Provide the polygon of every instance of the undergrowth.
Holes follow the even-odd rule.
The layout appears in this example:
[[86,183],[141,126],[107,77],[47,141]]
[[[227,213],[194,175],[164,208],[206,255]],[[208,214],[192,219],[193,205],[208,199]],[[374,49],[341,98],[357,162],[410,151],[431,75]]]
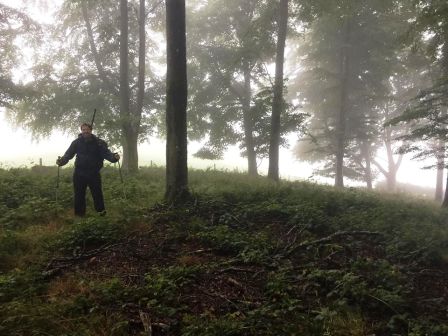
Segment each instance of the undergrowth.
[[330,187],[301,182],[273,183],[263,178],[248,178],[245,174],[190,170],[190,186],[194,197],[191,203],[179,209],[163,205],[164,173],[162,168],[142,168],[137,176],[126,176],[123,184],[116,169],[107,166],[103,173],[104,192],[108,215],[102,218],[93,212],[89,195],[87,217],[79,219],[72,218],[71,169],[62,169],[58,188],[56,188],[56,167],[37,172],[24,169],[0,170],[0,335],[332,335],[336,336],[387,335],[448,335],[448,319],[445,308],[448,304],[448,247],[447,212],[431,202],[389,194],[384,195],[358,189],[338,190]]

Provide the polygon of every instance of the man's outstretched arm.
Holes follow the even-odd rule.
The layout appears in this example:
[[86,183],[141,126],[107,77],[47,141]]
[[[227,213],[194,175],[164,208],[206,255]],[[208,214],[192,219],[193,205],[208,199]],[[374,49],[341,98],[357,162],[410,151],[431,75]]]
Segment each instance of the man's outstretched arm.
[[60,157],[56,160],[56,164],[59,166],[62,166],[66,164],[73,158],[76,153],[76,143],[77,142],[73,141],[70,146],[62,157]]
[[109,149],[106,142],[102,140],[100,140],[100,143],[99,143],[101,151],[102,157],[112,163],[119,161],[120,157],[121,156],[117,153],[112,153]]

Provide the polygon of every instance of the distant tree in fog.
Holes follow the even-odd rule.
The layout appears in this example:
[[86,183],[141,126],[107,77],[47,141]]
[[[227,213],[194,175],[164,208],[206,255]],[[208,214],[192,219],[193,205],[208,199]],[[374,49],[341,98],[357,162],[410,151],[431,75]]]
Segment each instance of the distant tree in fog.
[[[35,91],[35,95],[16,106],[11,116],[17,123],[31,130],[35,136],[48,136],[54,128],[72,132],[77,130],[81,121],[90,121],[94,107],[98,110],[95,122],[95,129],[113,145],[121,144],[123,148],[123,167],[134,172],[138,166],[138,159],[136,152],[138,142],[148,137],[160,123],[162,106],[162,93],[163,83],[151,72],[151,68],[142,66],[149,55],[154,44],[142,28],[151,29],[151,25],[159,29],[159,18],[155,20],[155,12],[164,6],[152,6],[143,13],[144,6],[143,0],[130,0],[128,21],[129,33],[128,44],[129,66],[128,70],[129,94],[129,109],[123,110],[120,106],[120,2],[107,0],[103,1],[64,1],[55,18],[55,23],[46,27],[45,35],[36,51],[31,70],[31,84]],[[145,20],[149,16],[152,20]]]
[[[392,125],[403,124],[409,125],[410,131],[400,138],[409,142],[401,151],[414,153],[414,159],[425,159],[431,157],[436,158],[436,162],[432,167],[438,169],[438,184],[437,188],[439,195],[442,188],[440,184],[442,168],[446,168],[445,159],[448,120],[448,2],[439,0],[433,1],[415,1],[414,9],[416,14],[410,34],[413,50],[428,56],[431,61],[426,71],[430,75],[431,85],[422,90],[411,100],[407,109],[399,116],[391,120],[388,124]],[[448,191],[446,190],[443,203],[443,207],[448,207]]]
[[14,79],[14,71],[18,71],[21,66],[26,66],[22,63],[24,48],[20,47],[24,44],[34,45],[39,39],[42,33],[40,25],[29,17],[27,14],[0,3],[0,107],[13,108],[14,102],[20,100],[26,96],[33,94],[32,88],[21,83]]
[[313,5],[316,15],[299,49],[300,60],[304,70],[298,74],[295,89],[299,91],[298,98],[303,102],[305,111],[312,115],[308,128],[308,136],[302,139],[295,152],[298,157],[308,161],[322,164],[315,171],[319,174],[335,178],[335,186],[342,187],[344,176],[354,179],[365,180],[371,186],[372,174],[372,161],[380,144],[378,140],[379,136],[380,107],[388,97],[390,88],[387,80],[395,70],[396,52],[400,50],[399,35],[403,30],[403,25],[395,2],[373,1],[339,1],[328,3],[317,3]]

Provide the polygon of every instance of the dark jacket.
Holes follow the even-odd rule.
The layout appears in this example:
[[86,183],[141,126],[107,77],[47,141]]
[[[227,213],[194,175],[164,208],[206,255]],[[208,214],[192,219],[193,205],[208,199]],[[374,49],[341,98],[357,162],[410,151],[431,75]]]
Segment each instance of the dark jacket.
[[67,151],[61,158],[62,165],[65,165],[76,153],[75,168],[75,173],[83,175],[92,175],[98,173],[103,166],[104,159],[114,163],[118,161],[114,156],[114,154],[109,150],[105,141],[93,135],[89,138],[85,138],[80,134],[77,139],[73,141]]

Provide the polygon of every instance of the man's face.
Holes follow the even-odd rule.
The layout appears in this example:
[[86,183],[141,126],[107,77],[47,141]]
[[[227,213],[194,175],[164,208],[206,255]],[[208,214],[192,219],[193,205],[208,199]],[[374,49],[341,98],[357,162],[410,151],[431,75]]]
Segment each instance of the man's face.
[[92,133],[92,131],[88,126],[84,125],[81,128],[81,132],[83,137],[86,138],[90,137]]

